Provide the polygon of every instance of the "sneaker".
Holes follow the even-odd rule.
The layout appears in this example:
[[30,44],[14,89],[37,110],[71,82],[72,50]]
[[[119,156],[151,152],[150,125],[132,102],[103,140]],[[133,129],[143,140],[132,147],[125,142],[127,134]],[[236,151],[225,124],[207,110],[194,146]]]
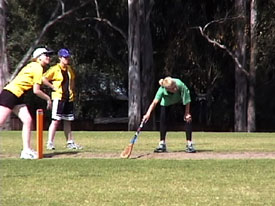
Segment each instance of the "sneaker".
[[186,145],[186,152],[189,153],[196,153],[196,151],[193,145],[194,144],[189,144],[191,145]]
[[167,152],[166,145],[167,144],[159,144],[159,146],[153,151],[156,153],[160,153]]
[[55,147],[53,143],[52,142],[48,142],[47,145],[47,150],[55,150]]
[[38,155],[37,152],[30,149],[26,150],[22,150],[20,157],[22,159],[38,159]]
[[82,149],[83,147],[73,142],[69,143],[68,142],[66,147],[69,149]]

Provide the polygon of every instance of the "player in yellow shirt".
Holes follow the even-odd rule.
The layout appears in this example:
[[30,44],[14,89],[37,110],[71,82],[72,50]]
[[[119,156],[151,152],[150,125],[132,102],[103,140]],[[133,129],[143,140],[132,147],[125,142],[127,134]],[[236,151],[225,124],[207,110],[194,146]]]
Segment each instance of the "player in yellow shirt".
[[23,101],[23,97],[26,92],[32,89],[34,94],[43,99],[47,101],[47,109],[51,108],[51,101],[50,97],[41,90],[40,87],[42,83],[43,68],[50,63],[50,55],[53,51],[50,51],[45,48],[37,48],[32,55],[33,58],[31,62],[21,69],[17,76],[9,83],[5,86],[0,95],[0,126],[2,126],[10,114],[13,112],[17,115],[22,122],[23,123],[22,132],[23,150],[22,150],[20,158],[25,159],[37,159],[37,153],[31,147],[31,136],[32,118],[28,110],[27,106]]
[[52,114],[52,121],[49,128],[47,147],[48,150],[55,150],[54,142],[55,134],[58,127],[62,119],[63,120],[64,132],[67,144],[67,148],[72,149],[82,149],[82,147],[74,142],[74,141],[71,129],[71,123],[74,119],[74,107],[73,102],[75,97],[74,93],[75,81],[75,74],[73,69],[70,65],[70,59],[71,53],[66,49],[60,49],[58,53],[59,59],[60,62],[55,65],[50,67],[48,71],[44,73],[43,78],[43,83],[53,89],[51,96],[53,101]]

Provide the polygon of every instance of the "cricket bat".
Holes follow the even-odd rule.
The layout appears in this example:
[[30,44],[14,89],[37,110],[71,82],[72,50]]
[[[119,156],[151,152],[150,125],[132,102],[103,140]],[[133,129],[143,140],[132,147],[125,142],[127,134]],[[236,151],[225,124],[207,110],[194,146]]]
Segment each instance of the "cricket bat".
[[137,140],[139,134],[143,126],[144,122],[142,121],[139,126],[133,138],[130,140],[130,144],[127,146],[125,148],[121,154],[120,157],[123,158],[129,158],[132,152],[133,148],[134,145]]

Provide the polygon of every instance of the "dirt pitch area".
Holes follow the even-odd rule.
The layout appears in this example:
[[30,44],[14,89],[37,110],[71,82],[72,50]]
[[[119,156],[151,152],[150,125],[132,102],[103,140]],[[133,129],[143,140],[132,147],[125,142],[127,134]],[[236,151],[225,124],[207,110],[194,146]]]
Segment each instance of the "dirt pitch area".
[[[275,159],[275,152],[220,152],[202,151],[200,150],[195,153],[187,153],[184,151],[176,151],[161,153],[152,153],[154,152],[149,153],[133,152],[129,159],[161,159],[182,160],[188,160],[188,159],[192,160],[215,159],[221,159],[219,160],[226,159]],[[76,151],[67,151],[65,152],[56,152],[48,153],[44,154],[44,158],[56,159],[59,158],[82,158],[105,159],[120,159],[120,153],[99,153]],[[0,158],[19,158],[18,154],[7,155],[5,154],[0,154]]]
[[[204,159],[275,159],[275,152],[223,152],[219,153],[208,151],[198,151],[195,153],[187,153],[183,151],[178,151],[162,153],[138,153],[133,151],[133,152],[129,159],[169,159],[180,160],[195,159],[199,160]],[[67,152],[63,153],[51,153],[43,155],[46,158],[92,158],[111,159],[115,159],[120,158],[120,154],[116,153],[103,153],[83,152]]]

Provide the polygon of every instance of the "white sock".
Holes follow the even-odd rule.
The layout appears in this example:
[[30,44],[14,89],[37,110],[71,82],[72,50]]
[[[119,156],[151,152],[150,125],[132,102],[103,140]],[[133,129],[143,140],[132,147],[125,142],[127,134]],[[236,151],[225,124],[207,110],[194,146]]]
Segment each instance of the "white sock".
[[165,146],[165,141],[163,140],[162,139],[159,143],[159,145],[164,144]]
[[67,144],[71,144],[75,142],[73,140],[69,140],[68,139]]

